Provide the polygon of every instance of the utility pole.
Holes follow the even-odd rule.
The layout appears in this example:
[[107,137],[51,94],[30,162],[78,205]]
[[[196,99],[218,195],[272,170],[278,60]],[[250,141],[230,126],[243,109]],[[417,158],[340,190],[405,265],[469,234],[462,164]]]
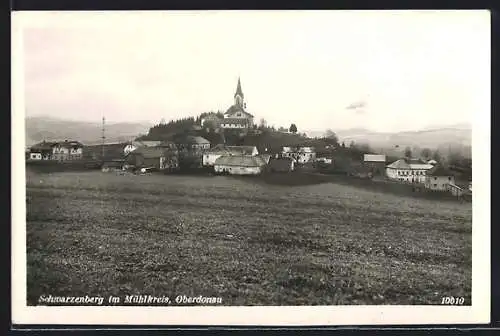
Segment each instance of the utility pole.
[[104,164],[105,145],[105,118],[103,115],[102,122],[102,154],[102,160]]

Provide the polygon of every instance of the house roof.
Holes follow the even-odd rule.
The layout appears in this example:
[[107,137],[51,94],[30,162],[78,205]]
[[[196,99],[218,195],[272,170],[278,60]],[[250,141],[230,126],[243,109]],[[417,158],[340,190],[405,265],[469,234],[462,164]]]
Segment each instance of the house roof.
[[78,141],[68,140],[64,140],[66,141],[43,141],[32,146],[31,149],[34,150],[50,150],[52,147],[57,146],[68,148],[80,147],[84,147],[82,143]]
[[410,169],[410,165],[403,159],[400,159],[388,165],[387,168],[400,169]]
[[206,152],[209,153],[227,155],[252,155],[254,151],[257,148],[254,146],[227,146],[220,144],[212,148],[207,150]]
[[420,160],[412,160],[400,159],[388,165],[387,168],[398,169],[404,169],[427,170],[432,168],[433,166],[429,164],[425,163]]
[[230,156],[222,156],[215,160],[215,165],[235,166],[244,167],[260,167],[265,165],[267,163],[262,158],[258,156],[253,156],[234,155]]
[[298,148],[298,152],[301,153],[311,153],[315,151],[314,147],[308,146],[302,146]]
[[[236,104],[235,104],[228,108],[228,109],[224,114],[226,115],[235,113],[240,112],[244,113],[246,117],[253,117],[253,115],[244,110],[244,108]],[[224,118],[225,119],[221,120],[222,124],[227,118]]]
[[454,175],[450,170],[445,168],[445,167],[438,165],[436,165],[427,172],[427,175],[432,176],[452,176]]
[[165,155],[163,150],[162,148],[150,147],[141,147],[131,152],[126,156],[133,155],[140,155],[144,157],[145,158],[159,158]]
[[31,146],[31,150],[50,150],[54,146],[58,143],[57,142],[49,141],[42,141],[42,142],[35,144]]
[[252,155],[255,149],[257,148],[254,146],[226,146],[226,149],[232,153],[234,155]]
[[134,144],[132,145],[139,147],[154,147],[158,146],[163,142],[161,141],[155,141],[141,140],[137,140],[131,143]]
[[382,154],[364,154],[364,161],[367,162],[384,162],[384,164],[386,160],[386,156]]

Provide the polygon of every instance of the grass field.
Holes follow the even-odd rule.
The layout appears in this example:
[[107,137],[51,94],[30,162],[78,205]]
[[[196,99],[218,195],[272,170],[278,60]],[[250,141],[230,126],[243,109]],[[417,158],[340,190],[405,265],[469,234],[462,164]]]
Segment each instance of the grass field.
[[442,296],[465,297],[465,304],[471,304],[471,235],[472,207],[470,203],[443,202],[403,197],[332,183],[290,187],[260,183],[251,178],[176,176],[150,175],[144,176],[94,172],[27,173],[27,293],[29,305],[37,304],[39,295],[130,295],[135,294],[205,296],[221,296],[225,305],[421,304],[440,304]]

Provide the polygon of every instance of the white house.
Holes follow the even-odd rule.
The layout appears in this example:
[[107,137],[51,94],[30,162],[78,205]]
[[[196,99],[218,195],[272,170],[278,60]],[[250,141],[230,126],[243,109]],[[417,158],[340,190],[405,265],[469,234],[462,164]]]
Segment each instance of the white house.
[[29,159],[30,158],[32,160],[42,160],[42,154],[40,153],[30,153]]
[[415,160],[399,159],[386,167],[386,174],[388,178],[404,182],[415,183],[425,183],[425,178],[427,171],[434,167],[429,164],[421,162],[420,160]]
[[305,163],[315,161],[316,157],[316,155],[315,151],[313,147],[299,147],[297,151],[298,152],[297,161],[299,163]]
[[222,156],[215,160],[214,169],[216,173],[226,173],[234,175],[256,175],[261,173],[266,165],[265,160],[258,156]]
[[287,158],[291,158],[297,162],[302,164],[304,163],[311,162],[316,160],[316,153],[314,147],[296,147],[284,146],[282,148],[281,157]]

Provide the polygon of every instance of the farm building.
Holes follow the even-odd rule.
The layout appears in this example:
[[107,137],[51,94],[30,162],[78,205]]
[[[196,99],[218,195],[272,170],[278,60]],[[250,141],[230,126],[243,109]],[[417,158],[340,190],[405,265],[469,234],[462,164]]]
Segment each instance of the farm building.
[[280,157],[285,157],[291,158],[297,162],[298,163],[302,164],[315,161],[316,157],[316,153],[314,148],[312,147],[295,147],[284,146],[282,149]]
[[254,156],[258,155],[258,149],[254,146],[230,146],[218,145],[210,149],[204,151],[202,160],[203,162],[203,166],[213,166],[215,162],[219,157],[224,156],[229,156],[233,155],[238,156]]
[[30,159],[37,160],[56,160],[60,161],[73,160],[81,160],[83,157],[83,144],[77,141],[70,141],[67,140],[59,142],[48,142],[44,141],[40,143],[33,145],[30,149]]
[[186,136],[181,139],[177,140],[175,144],[179,150],[205,150],[210,148],[210,141],[202,137],[198,136]]
[[439,190],[443,191],[448,190],[448,184],[455,184],[455,178],[453,174],[450,170],[445,168],[441,166],[435,166],[430,170],[428,171],[425,180],[425,188],[432,190]]
[[177,153],[173,151],[169,151],[161,148],[155,147],[141,147],[131,152],[127,155],[125,159],[125,163],[129,166],[137,168],[152,168],[161,170],[166,169],[178,169],[178,160]]
[[427,163],[425,163],[419,160],[399,159],[386,167],[386,173],[388,178],[404,182],[415,183],[425,183],[426,179],[425,179],[427,171],[434,167]]
[[375,175],[384,175],[386,163],[386,156],[382,154],[364,154],[363,160],[363,164]]
[[276,158],[278,159],[273,159],[269,161],[269,171],[272,172],[290,172],[294,170],[295,166],[294,160],[290,158]]
[[334,156],[332,152],[326,151],[322,151],[324,152],[317,152],[316,155],[316,162],[324,164],[333,164],[334,160]]
[[236,175],[255,175],[260,174],[263,170],[266,164],[262,158],[258,156],[221,156],[215,161],[214,165],[214,169],[216,173],[226,173]]
[[465,190],[459,186],[456,185],[452,183],[450,183],[446,186],[446,190],[452,194],[454,196],[460,197],[461,196],[467,191]]
[[162,141],[152,141],[140,140],[136,140],[126,144],[126,145],[123,150],[125,155],[138,148],[145,147],[160,147],[162,143]]
[[313,147],[299,147],[297,151],[298,153],[297,162],[299,163],[303,163],[312,162],[316,159],[316,155],[315,150]]
[[103,160],[107,161],[124,159],[125,155],[124,150],[128,143],[122,142],[118,142],[116,143],[107,143],[103,145],[101,144],[92,145],[88,145],[83,148],[83,155],[85,159],[96,160]]
[[125,162],[125,160],[124,159],[120,159],[118,160],[112,160],[104,161],[103,165],[102,166],[102,171],[105,172],[112,170],[122,170],[124,166]]

